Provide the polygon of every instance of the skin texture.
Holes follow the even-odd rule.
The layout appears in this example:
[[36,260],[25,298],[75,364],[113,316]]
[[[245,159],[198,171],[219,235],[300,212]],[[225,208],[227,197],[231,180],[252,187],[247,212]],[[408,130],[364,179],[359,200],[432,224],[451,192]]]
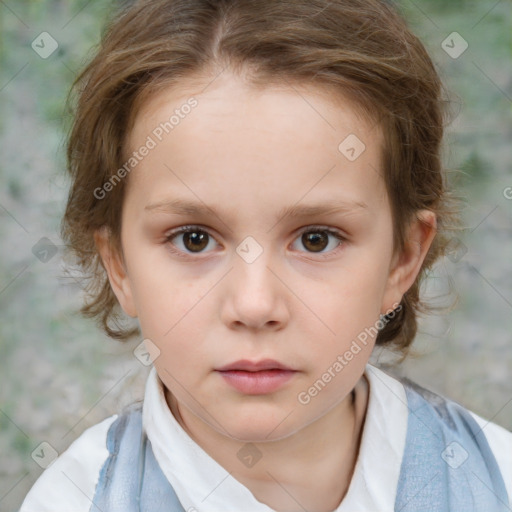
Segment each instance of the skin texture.
[[[409,242],[402,254],[393,254],[391,212],[380,168],[381,131],[358,116],[350,102],[310,87],[287,86],[255,89],[227,70],[212,83],[182,82],[179,88],[164,89],[143,105],[128,139],[129,152],[137,150],[159,124],[193,96],[199,104],[147,154],[130,174],[123,209],[121,238],[124,258],[111,250],[105,232],[99,231],[95,238],[112,286],[126,314],[139,319],[142,332],[161,351],[154,364],[166,388],[166,398],[172,412],[191,437],[262,502],[279,511],[297,510],[298,504],[310,511],[328,511],[336,508],[347,491],[355,464],[367,405],[368,385],[363,373],[375,342],[373,338],[306,406],[298,401],[298,394],[309,389],[349,347],[358,334],[377,323],[379,315],[395,308],[415,279],[435,232],[435,214],[422,210],[409,228]],[[248,395],[230,387],[215,369],[241,359],[259,361],[269,357],[297,370],[290,381],[272,393]],[[321,204],[329,201],[366,204],[335,213],[283,218],[280,210],[292,205]],[[146,209],[147,205],[179,198],[207,205],[215,212],[206,215],[170,213],[163,208]],[[355,134],[366,146],[364,153],[351,162],[337,147],[350,134]],[[190,224],[201,227],[204,242],[199,253],[183,233],[167,239],[173,229]],[[236,454],[249,441],[263,454],[261,460],[251,468],[242,465]],[[237,248],[250,235],[264,251],[250,264],[237,253]],[[300,235],[310,226],[324,241],[315,246]],[[344,241],[324,232],[326,227],[340,232]]]

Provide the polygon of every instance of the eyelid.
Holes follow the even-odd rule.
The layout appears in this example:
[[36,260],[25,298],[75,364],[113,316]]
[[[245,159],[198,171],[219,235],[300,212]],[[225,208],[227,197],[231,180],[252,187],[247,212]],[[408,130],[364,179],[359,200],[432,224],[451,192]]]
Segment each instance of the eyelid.
[[297,233],[301,234],[314,231],[325,231],[338,236],[342,238],[347,238],[348,236],[343,233],[340,229],[328,226],[329,225],[317,225],[313,224],[300,229]]
[[[217,244],[219,243],[216,238],[212,233],[210,229],[203,226],[199,224],[191,224],[187,225],[184,225],[173,229],[165,234],[164,239],[165,237],[164,244],[172,246],[171,240],[183,232],[194,231],[194,230],[203,232],[207,233],[210,237],[214,239]],[[200,257],[204,257],[203,254],[209,254],[207,253],[186,253],[174,247],[168,249],[182,258],[188,258],[196,254],[195,258]]]
[[165,234],[166,239],[170,239],[179,234],[184,232],[196,230],[198,231],[202,231],[207,233],[214,238],[216,238],[212,234],[211,229],[206,227],[199,224],[192,224],[180,226],[171,230]]
[[311,255],[315,257],[312,259],[319,259],[327,258],[331,257],[339,251],[342,245],[348,241],[348,237],[339,229],[324,225],[313,225],[315,224],[302,228],[301,228],[298,233],[294,240],[305,233],[323,231],[328,233],[335,237],[340,242],[337,247],[332,250],[328,252],[320,252],[316,253],[314,252],[300,251],[302,255],[306,255],[306,258],[311,259]]

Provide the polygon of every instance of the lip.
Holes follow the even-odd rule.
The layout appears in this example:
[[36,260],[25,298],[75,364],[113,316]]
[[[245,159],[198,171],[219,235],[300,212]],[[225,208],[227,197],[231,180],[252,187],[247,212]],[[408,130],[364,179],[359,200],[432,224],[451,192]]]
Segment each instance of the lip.
[[269,359],[265,359],[260,361],[255,362],[248,360],[239,360],[216,369],[216,371],[222,371],[220,372],[236,370],[251,372],[256,372],[266,370],[281,370],[294,371],[293,369],[275,360]]
[[280,388],[294,376],[298,372],[277,361],[268,359],[256,362],[245,360],[236,361],[215,370],[222,376],[226,383],[238,390],[239,392],[250,395],[256,395],[272,393]]

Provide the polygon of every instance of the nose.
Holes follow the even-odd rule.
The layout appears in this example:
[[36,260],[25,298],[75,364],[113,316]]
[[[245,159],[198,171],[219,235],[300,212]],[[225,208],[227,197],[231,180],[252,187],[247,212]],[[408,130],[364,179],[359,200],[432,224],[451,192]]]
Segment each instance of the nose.
[[289,320],[289,298],[283,277],[279,275],[279,265],[270,256],[269,252],[264,250],[254,261],[246,260],[238,254],[234,255],[233,267],[227,278],[225,287],[223,291],[224,299],[222,306],[222,319],[225,324],[232,329],[269,330],[278,330],[283,328]]

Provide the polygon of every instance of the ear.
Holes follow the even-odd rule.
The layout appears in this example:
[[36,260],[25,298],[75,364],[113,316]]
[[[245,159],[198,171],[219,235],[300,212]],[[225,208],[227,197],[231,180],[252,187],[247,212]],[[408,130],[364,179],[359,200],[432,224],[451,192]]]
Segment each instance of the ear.
[[381,314],[384,314],[395,308],[401,301],[403,296],[413,284],[420,270],[427,253],[435,236],[437,227],[436,216],[431,210],[421,210],[416,213],[415,217],[411,222],[408,228],[403,251],[393,257],[383,299]]
[[123,258],[119,253],[112,245],[109,232],[106,228],[102,228],[94,233],[94,239],[104,267],[107,273],[111,287],[125,313],[133,318],[137,317],[137,313],[132,293],[130,279],[127,273]]

